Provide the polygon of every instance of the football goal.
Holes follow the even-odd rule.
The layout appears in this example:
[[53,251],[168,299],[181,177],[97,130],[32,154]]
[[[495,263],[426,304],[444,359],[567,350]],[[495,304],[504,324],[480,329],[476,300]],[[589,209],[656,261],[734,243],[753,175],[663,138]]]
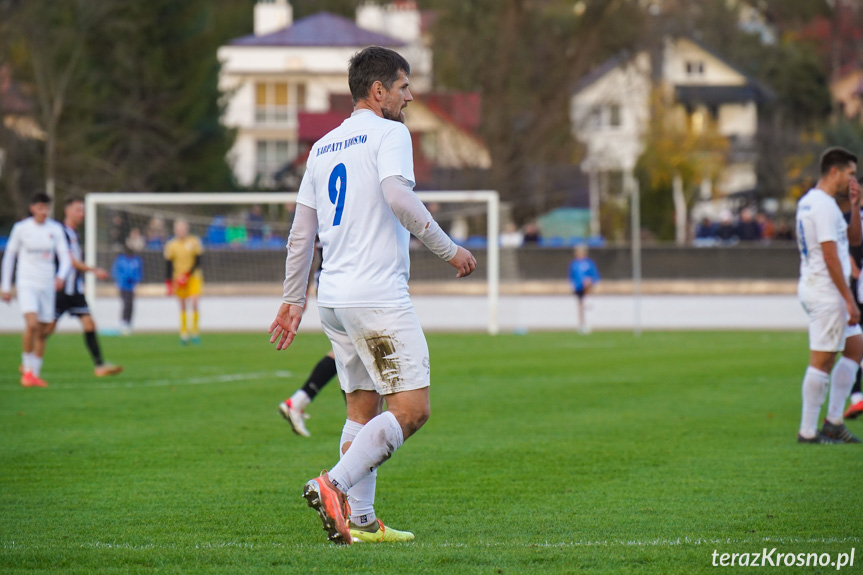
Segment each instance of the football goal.
[[[248,193],[91,193],[86,195],[85,259],[88,264],[110,269],[113,259],[127,247],[140,255],[144,264],[144,277],[138,292],[143,296],[164,294],[164,244],[173,234],[173,225],[178,220],[186,220],[191,234],[201,237],[206,252],[202,262],[207,295],[234,296],[279,296],[284,275],[285,246],[296,205],[297,193],[252,192]],[[467,278],[456,280],[449,266],[412,237],[410,290],[412,295],[483,295],[487,301],[488,311],[487,331],[492,334],[498,333],[499,263],[499,197],[495,191],[429,191],[416,193],[440,224],[457,242],[471,250],[479,262],[477,271]],[[111,281],[101,282],[88,273],[85,286],[88,299],[93,302],[99,297],[114,293]],[[318,266],[320,253],[312,266]]]

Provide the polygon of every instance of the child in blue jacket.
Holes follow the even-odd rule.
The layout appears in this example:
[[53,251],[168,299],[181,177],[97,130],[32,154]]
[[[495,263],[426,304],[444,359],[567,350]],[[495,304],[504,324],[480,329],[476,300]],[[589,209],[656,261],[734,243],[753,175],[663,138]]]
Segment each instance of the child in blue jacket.
[[594,261],[588,257],[588,251],[585,245],[580,245],[575,248],[575,259],[572,260],[569,267],[569,275],[578,304],[579,332],[585,334],[590,332],[585,319],[585,304],[584,300],[586,296],[600,280],[600,275]]
[[141,258],[135,254],[131,247],[126,245],[123,252],[116,257],[112,265],[111,274],[119,290],[123,304],[122,311],[122,326],[121,331],[125,336],[131,333],[132,318],[134,303],[134,293],[135,287],[142,279],[143,266]]

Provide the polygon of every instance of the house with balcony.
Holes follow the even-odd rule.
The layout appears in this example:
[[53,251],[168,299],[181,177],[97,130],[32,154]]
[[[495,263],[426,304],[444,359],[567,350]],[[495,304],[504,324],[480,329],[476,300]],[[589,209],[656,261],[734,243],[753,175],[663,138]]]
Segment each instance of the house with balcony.
[[[413,1],[398,1],[387,5],[365,4],[357,9],[355,21],[323,11],[294,22],[292,8],[288,0],[259,0],[254,8],[254,33],[231,41],[219,49],[218,57],[221,63],[220,88],[226,101],[223,123],[236,130],[236,140],[228,159],[240,185],[267,188],[296,188],[311,144],[339,124],[353,111],[346,72],[352,54],[370,45],[386,46],[402,54],[411,64],[411,89],[415,98],[406,111],[406,124],[413,134],[418,181],[424,169],[429,173],[426,183],[435,181],[431,174],[436,170],[459,169],[464,165],[487,167],[491,159],[475,131],[479,116],[478,98],[474,95],[432,95],[432,55],[423,35],[423,16]],[[454,158],[453,149],[463,153]]]
[[665,38],[659,50],[622,55],[608,61],[583,78],[574,88],[570,102],[570,113],[574,136],[584,145],[585,153],[581,168],[588,175],[592,215],[592,234],[599,235],[597,212],[600,198],[622,194],[644,149],[644,140],[650,121],[652,93],[658,89],[667,101],[672,102],[678,117],[684,115],[691,130],[702,130],[710,121],[728,142],[726,165],[717,181],[703,183],[699,192],[699,201],[691,215],[715,217],[733,203],[731,198],[757,188],[757,156],[755,143],[760,105],[774,97],[771,91],[708,48],[690,37]]

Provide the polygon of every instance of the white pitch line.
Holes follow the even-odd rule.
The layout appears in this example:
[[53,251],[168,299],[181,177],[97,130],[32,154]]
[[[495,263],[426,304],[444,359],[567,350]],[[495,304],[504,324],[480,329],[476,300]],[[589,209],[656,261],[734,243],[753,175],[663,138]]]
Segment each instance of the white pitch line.
[[[183,379],[163,379],[134,382],[126,382],[115,380],[115,383],[107,383],[92,385],[51,384],[48,389],[61,390],[76,390],[136,388],[177,386],[186,385],[202,385],[259,379],[270,377],[287,378],[293,375],[291,371],[279,370],[271,372],[259,372],[195,377]],[[0,388],[0,391],[13,391],[26,390],[21,385],[7,388]]]
[[[722,545],[749,546],[805,544],[807,545],[861,543],[860,537],[824,538],[769,537],[754,539],[716,538],[697,538],[683,537],[675,539],[572,541],[552,542],[548,541],[515,543],[509,542],[478,542],[474,543],[444,542],[435,544],[415,542],[408,545],[429,548],[552,548],[603,547],[660,547]],[[315,549],[326,544],[288,544],[281,542],[255,543],[232,541],[202,543],[186,545],[166,544],[135,544],[124,542],[106,542],[100,541],[72,546],[51,546],[29,545],[13,541],[0,544],[1,549],[67,549],[74,548],[140,550],[168,550],[217,549],[232,548],[252,550],[261,549]]]

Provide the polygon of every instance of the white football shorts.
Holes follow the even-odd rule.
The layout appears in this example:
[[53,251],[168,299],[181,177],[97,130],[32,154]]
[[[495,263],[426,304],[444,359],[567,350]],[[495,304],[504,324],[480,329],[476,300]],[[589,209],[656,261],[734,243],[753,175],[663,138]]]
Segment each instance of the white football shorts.
[[809,333],[810,351],[839,352],[845,348],[845,339],[863,333],[859,324],[852,326],[848,325],[849,316],[843,300],[839,298],[827,298],[819,300],[801,299],[801,303],[809,319]]
[[55,308],[56,294],[53,283],[46,288],[41,288],[30,286],[19,286],[17,289],[17,297],[22,314],[32,313],[36,313],[38,321],[42,323],[52,323],[55,318]]
[[430,367],[428,346],[415,312],[412,306],[389,308],[319,308],[322,327],[332,344],[341,388],[347,393],[359,390],[377,391],[382,396],[399,392],[424,388],[430,385]]

